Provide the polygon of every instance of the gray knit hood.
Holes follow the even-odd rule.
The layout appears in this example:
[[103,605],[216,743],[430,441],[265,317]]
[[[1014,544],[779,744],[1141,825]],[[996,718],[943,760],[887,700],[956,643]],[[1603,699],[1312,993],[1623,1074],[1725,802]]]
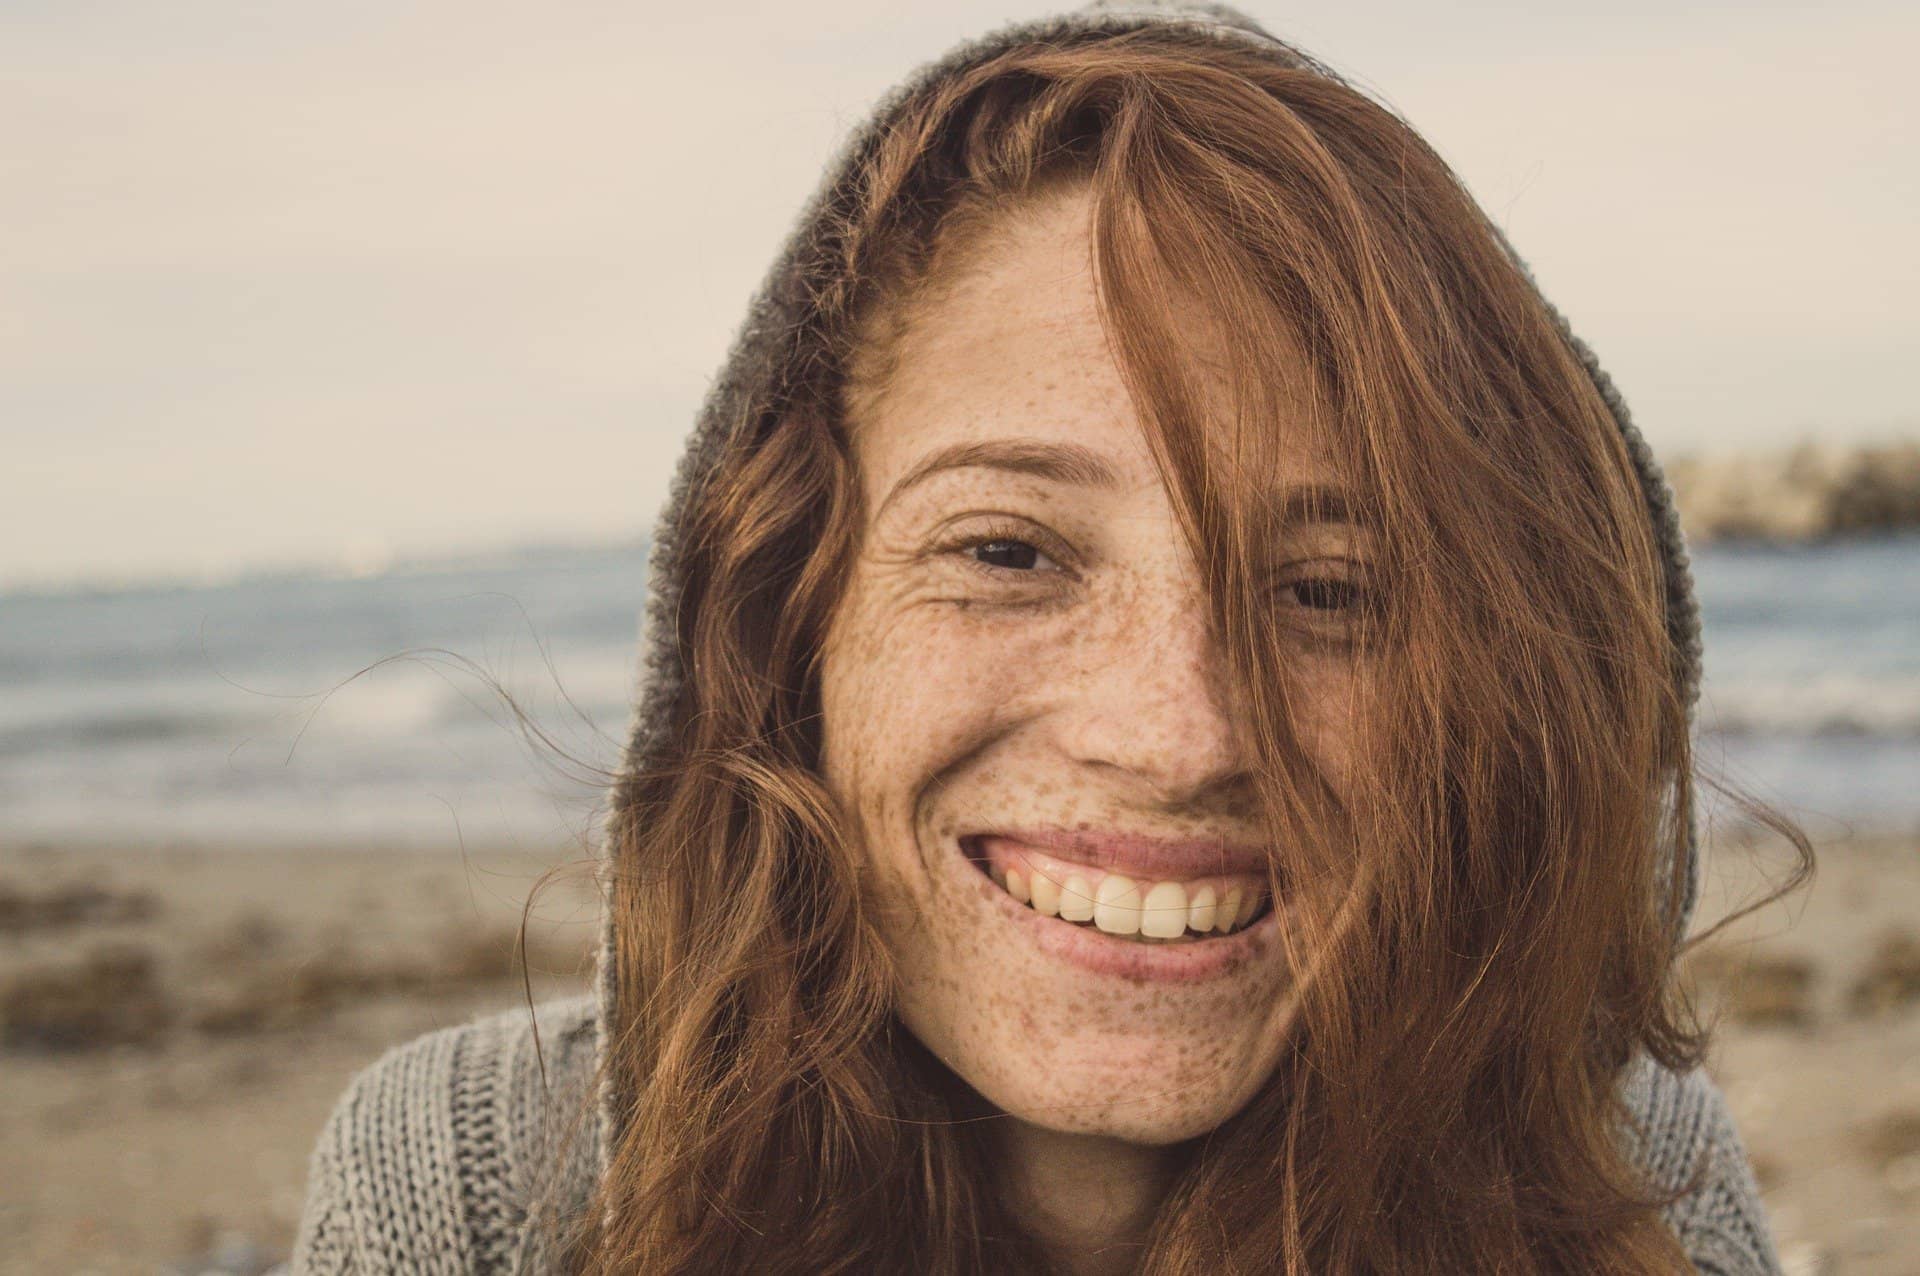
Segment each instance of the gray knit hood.
[[[791,371],[805,355],[806,309],[819,284],[805,275],[827,230],[827,211],[873,144],[908,101],[931,85],[1024,42],[1088,33],[1117,33],[1150,26],[1176,26],[1258,49],[1289,65],[1319,67],[1310,57],[1271,35],[1252,19],[1226,5],[1205,3],[1115,4],[1098,1],[1061,16],[1011,25],[963,44],[914,72],[888,93],[843,143],[765,277],[696,418],[650,543],[648,597],[641,630],[641,682],[622,770],[624,780],[653,761],[684,674],[675,619],[683,588],[682,534],[698,490],[717,466],[730,432],[775,414]],[[1640,479],[1648,511],[1666,563],[1669,627],[1680,666],[1690,728],[1698,695],[1701,650],[1698,613],[1686,551],[1670,489],[1610,379],[1554,309],[1553,313],[1617,422]],[[596,981],[601,1041],[616,1002],[612,915],[603,917]],[[1698,812],[1688,810],[1687,889],[1677,925],[1684,934],[1698,896]],[[609,1107],[601,1108],[600,1171],[616,1138]]]

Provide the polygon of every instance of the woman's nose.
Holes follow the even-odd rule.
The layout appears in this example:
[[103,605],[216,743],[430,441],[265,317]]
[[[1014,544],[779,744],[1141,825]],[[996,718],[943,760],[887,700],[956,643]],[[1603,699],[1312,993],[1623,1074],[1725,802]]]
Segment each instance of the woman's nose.
[[1245,773],[1246,763],[1225,668],[1205,601],[1187,589],[1145,605],[1140,601],[1084,631],[1061,732],[1062,745],[1081,762],[1118,768],[1152,788],[1157,802],[1171,807],[1192,802]]

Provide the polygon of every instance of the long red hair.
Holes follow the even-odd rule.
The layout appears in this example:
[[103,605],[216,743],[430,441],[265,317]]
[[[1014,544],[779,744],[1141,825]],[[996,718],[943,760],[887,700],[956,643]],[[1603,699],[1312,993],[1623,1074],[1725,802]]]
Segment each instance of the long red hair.
[[[1637,1052],[1675,1069],[1699,1063],[1706,1040],[1675,988],[1695,769],[1688,736],[1692,667],[1640,477],[1620,426],[1553,315],[1454,175],[1402,120],[1322,69],[1172,27],[1022,45],[920,89],[864,151],[801,272],[810,297],[795,351],[690,493],[678,540],[680,681],[667,723],[615,792],[611,852],[617,991],[603,1067],[616,1123],[598,1198],[580,1221],[579,1267],[596,1272],[1046,1272],[1050,1261],[997,1194],[973,1095],[925,1053],[891,1014],[890,970],[849,861],[855,843],[819,777],[816,660],[865,518],[847,433],[850,406],[884,387],[892,341],[994,219],[1067,183],[1089,191],[1102,315],[1197,562],[1252,721],[1277,887],[1337,883],[1287,936],[1304,981],[1297,1031],[1276,1075],[1245,1108],[1190,1148],[1147,1239],[1140,1272],[1690,1271],[1658,1209],[1687,1185],[1644,1182],[1622,1148],[1621,1071]],[[1261,576],[1282,389],[1315,448],[1332,462],[1377,541],[1376,606],[1353,639],[1364,659],[1354,753],[1365,761],[1346,802],[1311,767],[1289,719],[1292,635],[1267,601]],[[1211,412],[1181,327],[1199,305],[1226,343],[1232,413]],[[1752,808],[1809,854],[1803,833],[1756,804]]]

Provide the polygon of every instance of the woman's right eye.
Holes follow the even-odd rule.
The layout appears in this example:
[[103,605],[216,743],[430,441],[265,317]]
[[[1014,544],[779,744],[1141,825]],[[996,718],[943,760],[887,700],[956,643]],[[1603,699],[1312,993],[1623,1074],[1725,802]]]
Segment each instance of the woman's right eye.
[[974,561],[981,565],[998,569],[1028,572],[1034,570],[1036,558],[1048,561],[1043,553],[1029,542],[1007,537],[996,536],[970,541],[967,547],[973,553]]
[[959,536],[942,547],[943,552],[965,555],[968,566],[987,575],[1008,579],[1057,573],[1065,570],[1064,553],[1047,553],[1044,535],[1035,535],[1026,525],[1001,524],[982,527],[970,533]]

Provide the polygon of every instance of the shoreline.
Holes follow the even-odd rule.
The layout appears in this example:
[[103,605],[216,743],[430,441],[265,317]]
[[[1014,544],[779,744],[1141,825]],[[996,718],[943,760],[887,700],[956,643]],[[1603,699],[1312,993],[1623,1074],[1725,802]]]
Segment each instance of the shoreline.
[[[1685,535],[1691,543],[1743,543],[1810,544],[1845,538],[1869,538],[1920,532],[1920,436],[1909,422],[1868,435],[1827,438],[1816,432],[1768,445],[1708,447],[1656,444],[1653,454],[1674,493]],[[82,600],[124,594],[161,594],[229,589],[294,581],[359,581],[517,568],[560,556],[646,554],[651,532],[637,531],[601,537],[531,539],[519,542],[388,548],[369,556],[362,547],[286,558],[119,571],[85,570],[55,576],[23,571],[0,577],[0,598],[22,601]]]
[[[586,991],[599,906],[578,852],[63,848],[6,846],[0,853],[0,1056],[9,1098],[0,1113],[1,1271],[259,1271],[286,1254],[304,1201],[307,1161],[323,1120],[351,1076],[391,1047],[424,1033],[527,1002],[513,943],[526,894],[556,864],[577,867],[542,890],[527,927],[528,977],[535,1003]],[[1687,959],[1685,980],[1720,1023],[1708,1062],[1747,1144],[1789,1273],[1894,1274],[1919,1270],[1920,1174],[1920,830],[1822,839],[1818,874],[1809,889],[1740,921]],[[1783,872],[1789,856],[1751,834],[1721,836],[1710,845],[1696,934]]]

